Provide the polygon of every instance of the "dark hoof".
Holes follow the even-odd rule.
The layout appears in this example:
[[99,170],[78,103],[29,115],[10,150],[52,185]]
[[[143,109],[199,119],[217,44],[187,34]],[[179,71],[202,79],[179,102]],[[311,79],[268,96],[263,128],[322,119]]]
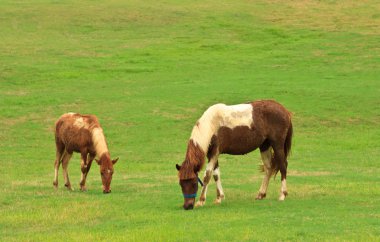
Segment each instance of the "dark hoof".
[[266,194],[264,193],[260,193],[256,196],[255,200],[261,200],[265,198],[266,196]]
[[71,184],[65,184],[65,186],[68,190],[73,191],[74,190],[71,186]]
[[107,191],[103,190],[103,193],[106,194],[111,193],[111,190]]

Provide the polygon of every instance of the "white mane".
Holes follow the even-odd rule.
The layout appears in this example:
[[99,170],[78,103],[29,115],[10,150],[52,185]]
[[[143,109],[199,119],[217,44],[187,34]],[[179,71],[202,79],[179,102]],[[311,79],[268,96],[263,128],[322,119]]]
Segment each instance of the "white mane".
[[97,153],[98,157],[101,157],[101,155],[109,151],[108,150],[108,149],[103,131],[101,128],[94,128],[92,131],[92,138],[96,152],[96,155]]
[[213,135],[216,135],[220,127],[227,127],[232,129],[238,126],[246,126],[251,127],[253,120],[252,116],[253,112],[253,108],[251,104],[241,104],[228,106],[224,104],[215,104],[206,110],[193,128],[190,139],[191,139],[206,153],[207,153],[210,142]]

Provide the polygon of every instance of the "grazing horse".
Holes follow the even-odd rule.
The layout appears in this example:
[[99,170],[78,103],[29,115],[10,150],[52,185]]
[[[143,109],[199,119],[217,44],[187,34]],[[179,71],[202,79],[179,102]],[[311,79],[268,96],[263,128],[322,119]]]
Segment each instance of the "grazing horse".
[[290,112],[277,102],[272,100],[262,100],[249,103],[229,106],[222,104],[217,104],[208,108],[194,126],[189,140],[185,159],[180,167],[177,163],[176,167],[179,172],[179,183],[181,187],[184,198],[184,209],[193,209],[198,187],[198,173],[201,169],[205,161],[205,157],[207,154],[208,163],[203,180],[203,185],[199,201],[197,202],[196,206],[204,206],[206,199],[207,187],[212,175],[216,183],[217,189],[217,196],[215,203],[219,204],[224,198],[224,194],[221,183],[218,161],[218,156],[222,154],[241,155],[246,154],[258,148],[260,149],[265,175],[258,193],[256,199],[262,199],[265,197],[270,177],[280,171],[281,175],[281,188],[279,200],[284,200],[287,195],[286,181],[287,167],[287,157],[290,151],[292,135],[293,131]]
[[58,170],[61,163],[63,168],[63,173],[65,181],[65,185],[69,190],[73,190],[70,183],[67,169],[69,161],[72,156],[73,152],[77,152],[81,154],[81,168],[82,174],[80,184],[80,188],[82,191],[86,191],[85,181],[93,160],[97,157],[96,162],[99,164],[103,187],[103,192],[108,193],[112,192],[110,186],[114,170],[113,166],[118,160],[118,158],[111,160],[104,134],[96,116],[92,115],[82,115],[74,113],[68,113],[61,116],[57,121],[55,125],[56,160],[55,161],[55,176],[53,184],[57,189],[58,185]]

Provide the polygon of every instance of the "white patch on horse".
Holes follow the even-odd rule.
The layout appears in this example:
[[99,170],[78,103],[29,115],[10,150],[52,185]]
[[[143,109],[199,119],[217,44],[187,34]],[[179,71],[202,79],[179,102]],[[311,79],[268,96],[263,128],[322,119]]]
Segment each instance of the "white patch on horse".
[[224,126],[232,129],[238,126],[246,126],[251,127],[253,120],[252,113],[253,115],[253,108],[251,104],[241,104],[237,105],[227,106],[226,107],[223,111],[223,118],[221,126]]
[[92,131],[92,138],[96,152],[99,157],[101,157],[101,155],[107,152],[108,152],[108,150],[105,138],[103,132],[104,131],[100,128],[94,128]]
[[279,199],[281,201],[285,200],[286,194],[287,194],[286,179],[283,179],[281,182],[281,191]]
[[224,104],[215,104],[206,110],[193,128],[190,139],[193,139],[194,143],[200,146],[200,147],[206,154],[208,149],[212,136],[216,134],[220,127],[227,127],[232,129],[238,126],[246,126],[251,127],[253,120],[252,113],[253,115],[253,108],[251,104],[241,104],[228,106]]
[[89,126],[87,122],[84,121],[82,117],[78,117],[80,118],[75,119],[74,126],[76,126],[78,128],[83,128],[88,129]]

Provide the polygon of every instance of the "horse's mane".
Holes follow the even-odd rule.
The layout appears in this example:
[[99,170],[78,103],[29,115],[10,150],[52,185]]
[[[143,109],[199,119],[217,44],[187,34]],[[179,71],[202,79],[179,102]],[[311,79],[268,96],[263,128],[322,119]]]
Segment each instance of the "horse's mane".
[[108,153],[108,149],[107,144],[102,128],[98,127],[100,128],[95,128],[92,130],[91,131],[93,144],[95,148],[96,152],[99,157],[103,154],[106,153]]
[[205,161],[205,154],[200,147],[196,144],[194,142],[191,138],[188,143],[188,145],[185,159],[181,166],[181,168],[179,172],[179,178],[182,180],[191,179],[196,177],[198,172],[200,171]]

